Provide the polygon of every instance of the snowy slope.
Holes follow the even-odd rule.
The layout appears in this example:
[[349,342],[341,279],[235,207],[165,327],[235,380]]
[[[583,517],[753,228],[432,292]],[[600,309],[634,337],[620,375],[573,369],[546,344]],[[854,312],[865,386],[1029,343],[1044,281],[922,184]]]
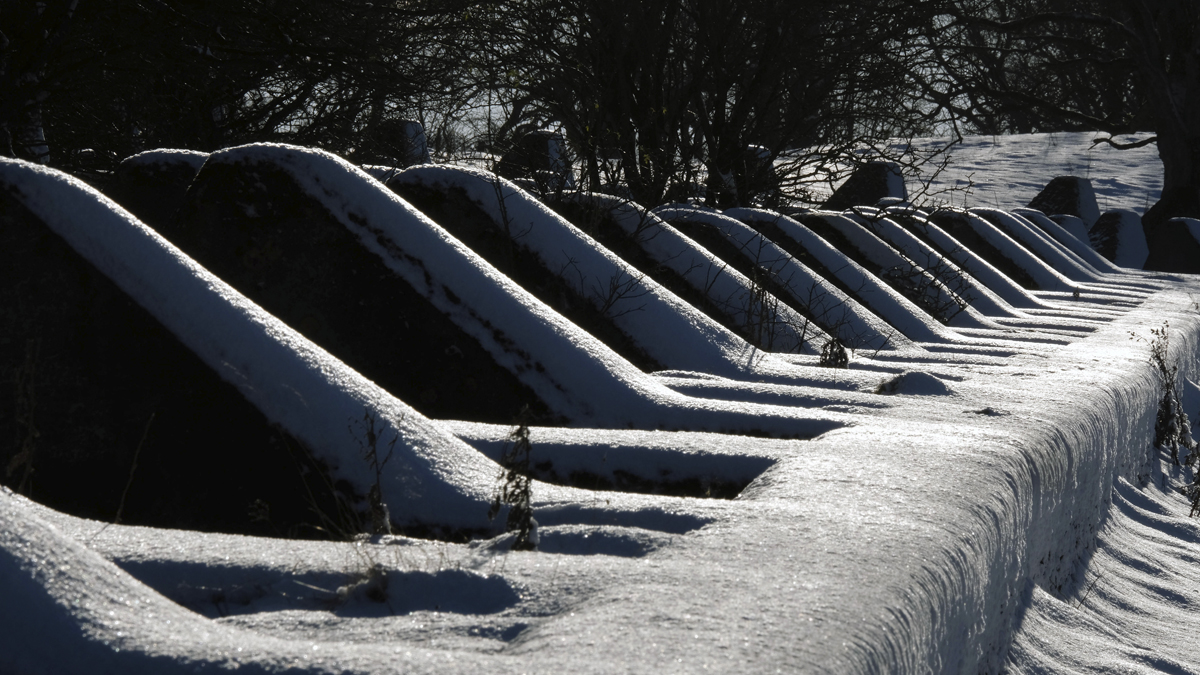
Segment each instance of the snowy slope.
[[[922,176],[908,177],[909,199],[918,205],[927,200],[963,208],[986,207],[1008,210],[1026,206],[1055,177],[1072,175],[1090,179],[1101,212],[1125,207],[1142,214],[1157,201],[1162,189],[1162,165],[1154,144],[1131,150],[1117,150],[1105,144],[1093,145],[1091,140],[1103,134],[1088,132],[1071,132],[1002,136],[970,136],[923,168]],[[948,138],[914,139],[914,146],[932,150],[945,148]],[[1144,133],[1118,137],[1117,142],[1132,142],[1152,135]]]

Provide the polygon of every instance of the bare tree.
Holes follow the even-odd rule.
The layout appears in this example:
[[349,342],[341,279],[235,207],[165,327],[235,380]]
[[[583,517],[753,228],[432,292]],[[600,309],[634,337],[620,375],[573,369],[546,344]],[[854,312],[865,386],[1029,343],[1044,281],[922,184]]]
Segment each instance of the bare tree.
[[464,88],[457,42],[451,33],[459,21],[446,3],[375,3],[346,0],[200,0],[79,3],[8,0],[0,4],[4,37],[0,39],[0,120],[16,140],[26,137],[32,115],[41,114],[53,163],[70,167],[84,148],[112,163],[131,153],[151,147],[176,147],[206,150],[252,141],[283,141],[325,148],[354,158],[398,120],[414,118],[438,125],[472,94]]
[[710,206],[759,205],[801,196],[805,184],[868,143],[883,151],[880,139],[929,129],[929,107],[914,106],[908,72],[921,40],[925,2],[846,0],[767,1],[663,0],[617,4],[603,0],[535,1],[489,6],[486,19],[478,18],[476,62],[505,107],[506,118],[497,131],[500,136],[547,124],[560,125],[581,160],[587,189],[608,189],[605,169],[615,161],[629,197],[645,205],[702,197]]
[[[1145,215],[1149,235],[1155,224],[1175,215],[1200,216],[1200,5],[1191,0],[946,0],[938,19],[929,25],[932,68],[923,74],[922,83],[928,101],[954,115],[971,132],[1087,130],[1102,132],[1096,141],[1122,149],[1156,143],[1164,168],[1163,198]],[[1155,135],[1136,143],[1122,143],[1113,136],[1151,130]]]

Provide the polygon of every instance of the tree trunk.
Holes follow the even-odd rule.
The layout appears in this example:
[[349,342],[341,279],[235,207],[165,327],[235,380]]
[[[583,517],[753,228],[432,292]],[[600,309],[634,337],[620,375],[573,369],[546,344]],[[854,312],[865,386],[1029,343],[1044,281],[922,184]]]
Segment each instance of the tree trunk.
[[1200,32],[1193,24],[1197,10],[1189,4],[1194,0],[1177,0],[1167,3],[1149,3],[1144,0],[1135,0],[1127,4],[1131,17],[1130,27],[1138,36],[1142,50],[1138,57],[1143,80],[1148,88],[1159,152],[1165,174],[1161,199],[1144,215],[1143,224],[1152,251],[1158,238],[1158,226],[1173,217],[1200,217]]

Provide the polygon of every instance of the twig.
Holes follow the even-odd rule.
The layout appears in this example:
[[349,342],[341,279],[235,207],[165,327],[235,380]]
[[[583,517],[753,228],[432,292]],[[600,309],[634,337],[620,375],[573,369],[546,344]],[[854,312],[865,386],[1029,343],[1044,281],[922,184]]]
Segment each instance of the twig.
[[150,427],[157,414],[155,410],[150,416],[145,426],[140,440],[135,452],[125,488],[124,487],[116,515],[113,522],[120,525],[127,494],[131,487],[137,467],[138,460]]
[[1092,590],[1095,586],[1099,579],[1102,575],[1102,573],[1098,573],[1086,590],[1084,595],[1076,605],[1073,606],[1076,608],[1080,608],[1086,600]]

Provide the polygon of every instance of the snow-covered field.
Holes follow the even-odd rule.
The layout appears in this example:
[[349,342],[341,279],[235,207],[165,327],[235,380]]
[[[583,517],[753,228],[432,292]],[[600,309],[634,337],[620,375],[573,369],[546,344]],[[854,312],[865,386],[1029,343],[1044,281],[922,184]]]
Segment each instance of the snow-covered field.
[[[968,137],[952,149],[942,171],[934,171],[943,161],[937,159],[926,169],[927,179],[916,183],[910,182],[910,191],[921,190],[923,181],[929,184],[924,188],[932,198],[942,200],[957,206],[1009,209],[1028,204],[1054,177],[1071,175],[1090,179],[1092,183],[1101,212],[1121,208],[1143,213],[1159,199],[1162,183],[1162,165],[1155,145],[1129,150],[1117,150],[1106,144],[1093,145],[1092,140],[1105,134],[1081,132],[1011,136],[984,136]],[[1142,139],[1150,134],[1117,137],[1115,141],[1127,143]],[[938,141],[928,141],[926,147],[938,147]]]
[[[327,155],[263,148],[242,152],[295,168],[296,179],[401,276],[421,246],[425,284],[463,319],[526,337],[550,390],[556,376],[570,426],[531,428],[532,464],[622,487],[616,491],[533,483],[538,551],[511,551],[513,537],[486,516],[510,427],[428,418],[339,361],[188,258],[153,231],[75,180],[6,160],[0,161],[0,205],[21,203],[152,313],[214,370],[362,492],[376,480],[393,518],[491,532],[466,544],[382,535],[345,542],[298,541],[120,525],[75,518],[0,490],[0,673],[313,672],[1200,672],[1193,646],[1200,621],[1200,525],[1173,487],[1190,479],[1151,448],[1162,385],[1149,361],[1156,329],[1169,322],[1169,355],[1179,369],[1186,411],[1200,413],[1200,283],[1188,277],[1115,268],[1072,242],[1062,243],[1037,219],[978,212],[969,225],[993,237],[1050,291],[1023,289],[977,257],[958,257],[981,298],[956,324],[938,324],[896,295],[891,326],[930,334],[887,350],[853,352],[848,370],[817,368],[817,355],[762,353],[647,280],[657,313],[628,314],[634,338],[688,364],[644,374],[519,287],[366,174]],[[1071,173],[1091,178],[1101,207],[1143,210],[1157,197],[1159,169],[1152,147],[1123,153],[1089,146],[1087,134],[971,139],[956,149],[938,184],[974,183],[973,192],[954,192],[953,204],[1010,211],[1022,207],[1054,176]],[[520,195],[517,229],[594,270],[621,263]],[[346,421],[366,408],[399,444],[379,478],[345,437]],[[860,241],[918,246],[887,225],[910,214],[894,213]],[[654,481],[690,486],[685,497],[655,495],[637,485]],[[734,499],[705,498],[730,484],[745,485]],[[1011,239],[986,217],[1003,218]]]

